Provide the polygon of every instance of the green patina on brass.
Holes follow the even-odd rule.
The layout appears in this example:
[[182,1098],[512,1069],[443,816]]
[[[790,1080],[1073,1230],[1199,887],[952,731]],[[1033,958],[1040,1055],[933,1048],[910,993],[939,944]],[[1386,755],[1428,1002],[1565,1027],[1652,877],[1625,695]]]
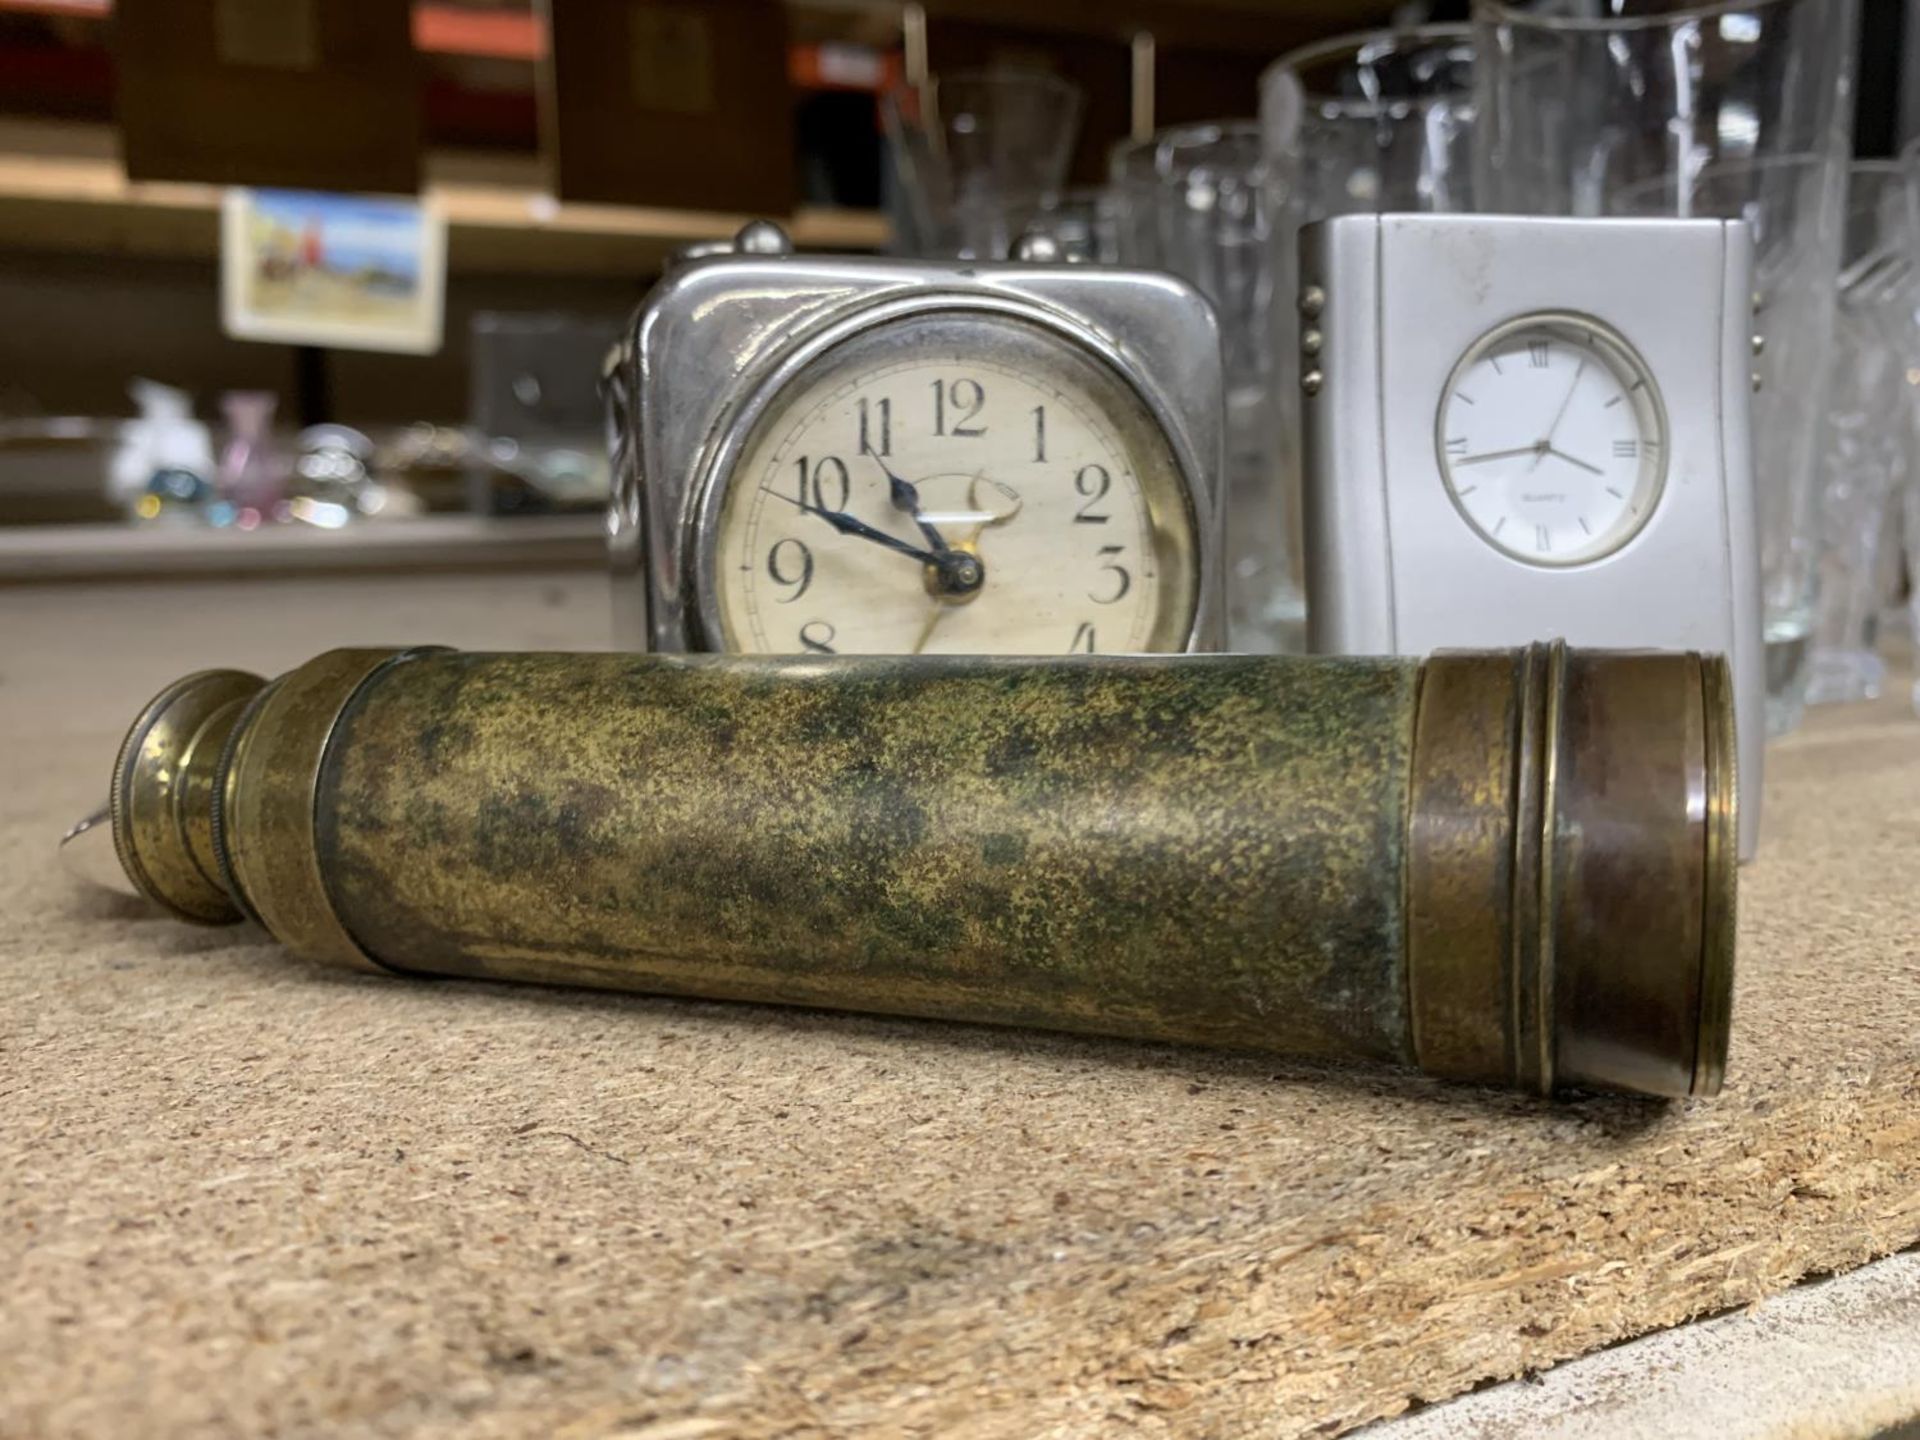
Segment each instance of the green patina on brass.
[[1420,1065],[1434,1075],[1526,1087],[1602,1086],[1658,1095],[1713,1094],[1727,1054],[1734,920],[1733,716],[1725,661],[1696,654],[1608,653],[1542,645],[1414,660],[1266,657],[768,658],[334,650],[277,679],[212,671],[167,686],[131,727],[113,774],[114,841],[130,880],[180,917],[213,924],[252,917],[302,956],[374,972],[461,975],[951,1018]]
[[430,653],[389,665],[358,691],[341,719],[317,787],[317,848],[334,907],[366,954],[443,973],[590,984],[1410,1061],[1402,928],[1405,818],[1418,667],[1414,661],[1358,660],[1289,665],[1238,657],[1074,661],[858,659],[803,661]]

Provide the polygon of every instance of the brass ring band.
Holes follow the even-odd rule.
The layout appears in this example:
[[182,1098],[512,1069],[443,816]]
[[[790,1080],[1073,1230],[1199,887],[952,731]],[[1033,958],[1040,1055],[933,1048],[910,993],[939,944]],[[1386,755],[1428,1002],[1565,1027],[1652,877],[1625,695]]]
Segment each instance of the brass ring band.
[[360,687],[404,650],[342,650],[330,651],[283,677],[252,713],[229,753],[223,784],[221,838],[226,871],[262,925],[278,940],[307,958],[351,968],[391,973],[361,949],[332,908],[319,863],[314,834],[316,790],[329,741],[342,710]]
[[1515,652],[1438,654],[1424,668],[1414,723],[1405,901],[1409,1009],[1415,1057],[1428,1073],[1550,1091],[1556,1084],[1591,1085],[1673,1096],[1713,1094],[1721,1083],[1730,1017],[1736,824],[1731,696],[1725,660],[1693,654],[1570,651],[1558,644]]
[[[1724,656],[1713,655],[1702,658],[1707,761],[1706,868],[1709,881],[1703,939],[1700,1012],[1691,1094],[1703,1096],[1717,1095],[1723,1082],[1730,1037],[1737,906],[1738,776],[1735,712],[1730,664]],[[1724,884],[1710,883],[1723,875]]]
[[123,871],[141,893],[183,919],[202,924],[230,924],[241,917],[217,876],[205,863],[211,854],[211,794],[204,784],[207,755],[218,750],[248,698],[266,683],[260,676],[232,670],[212,670],[189,675],[171,685],[145,707],[122,742],[112,778],[109,804],[115,848]]

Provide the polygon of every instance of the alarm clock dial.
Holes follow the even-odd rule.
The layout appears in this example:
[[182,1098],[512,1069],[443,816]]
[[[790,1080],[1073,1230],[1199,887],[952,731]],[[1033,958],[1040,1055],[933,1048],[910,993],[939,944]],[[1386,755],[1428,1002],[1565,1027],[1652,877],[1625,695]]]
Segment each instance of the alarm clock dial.
[[827,349],[766,399],[720,484],[708,569],[722,649],[748,653],[1102,653],[1182,650],[1192,629],[1198,590],[1194,509],[1177,455],[1142,397],[1114,368],[1062,335],[998,312],[949,310],[885,320]]
[[1659,503],[1667,470],[1667,421],[1654,376],[1630,343],[1594,318],[1543,313],[1502,324],[1472,345],[1453,369],[1439,406],[1437,445],[1440,471],[1451,498],[1467,523],[1483,540],[1517,560],[1540,566],[1569,566],[1595,561],[1620,549],[1643,527]]

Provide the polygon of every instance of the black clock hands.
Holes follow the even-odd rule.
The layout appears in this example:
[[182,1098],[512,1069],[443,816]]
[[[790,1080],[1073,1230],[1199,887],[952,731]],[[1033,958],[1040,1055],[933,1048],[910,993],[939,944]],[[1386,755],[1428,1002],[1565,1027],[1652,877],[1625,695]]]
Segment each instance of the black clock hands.
[[953,594],[980,589],[985,577],[984,567],[977,557],[964,552],[947,549],[937,551],[920,548],[897,538],[843,511],[831,510],[768,488],[767,492],[826,522],[839,533],[866,540],[935,568],[938,573],[942,587]]
[[890,503],[894,510],[910,516],[933,550],[943,555],[951,552],[951,547],[934,525],[924,518],[917,487],[896,474],[882,457],[869,450],[867,454],[874,459],[888,478]]

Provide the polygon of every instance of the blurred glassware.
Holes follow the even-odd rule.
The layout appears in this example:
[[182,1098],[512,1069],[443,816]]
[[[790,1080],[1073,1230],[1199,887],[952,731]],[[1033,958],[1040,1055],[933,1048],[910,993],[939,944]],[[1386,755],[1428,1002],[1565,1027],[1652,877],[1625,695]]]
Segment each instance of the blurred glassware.
[[1428,25],[1344,35],[1292,51],[1272,63],[1261,80],[1261,116],[1269,159],[1285,162],[1298,225],[1347,213],[1412,212],[1452,213],[1473,210],[1473,138],[1476,121],[1473,35],[1466,25]]
[[603,357],[620,336],[619,319],[538,312],[479,312],[471,325],[472,366],[469,411],[472,450],[477,462],[470,470],[471,508],[482,514],[540,513],[601,509],[609,503],[611,470],[599,391]]
[[290,458],[277,442],[272,430],[278,396],[268,391],[228,391],[220,397],[227,430],[213,482],[217,498],[233,509],[233,523],[248,529],[264,520],[286,518],[275,511],[283,498],[291,469]]
[[142,521],[179,519],[203,499],[217,470],[208,428],[192,416],[192,397],[183,390],[144,378],[134,378],[127,387],[139,410],[139,417],[125,423],[120,432],[121,443],[108,474],[111,492],[128,506],[131,518]]
[[880,108],[902,211],[896,247],[910,254],[989,260],[1005,259],[1012,244],[1063,186],[1081,122],[1082,92],[1074,83],[1043,71],[1007,68],[933,76],[924,87],[898,86],[883,93]]
[[1071,263],[1117,263],[1120,258],[1120,229],[1122,212],[1119,196],[1109,187],[1080,187],[1045,197],[1025,233],[1045,233],[1059,245],[1062,258]]
[[1168,270],[1192,283],[1212,304],[1220,325],[1226,397],[1227,445],[1225,511],[1229,646],[1247,653],[1297,651],[1304,645],[1304,587],[1300,564],[1297,467],[1283,459],[1284,422],[1273,404],[1274,205],[1282,190],[1270,183],[1258,122],[1246,120],[1169,127],[1149,139],[1117,145],[1109,158],[1112,187],[1122,219],[1117,234],[1119,258],[1127,264]]
[[[1268,283],[1273,294],[1291,298],[1297,289],[1298,233],[1302,225],[1338,214],[1387,211],[1452,211],[1470,208],[1473,55],[1469,29],[1462,25],[1433,25],[1369,31],[1340,36],[1287,53],[1270,65],[1261,78],[1260,133],[1269,195]],[[1293,303],[1269,305],[1267,343],[1274,360],[1268,376],[1266,409],[1285,495],[1291,578],[1298,588],[1303,578],[1299,429],[1299,315]],[[1294,624],[1304,647],[1304,594]]]
[[1852,70],[1859,0],[1782,0],[1686,5],[1666,0],[1569,0],[1536,12],[1475,0],[1474,31],[1479,63],[1475,193],[1481,209],[1523,213],[1744,218],[1754,233],[1759,336],[1753,455],[1762,547],[1769,730],[1776,735],[1797,725],[1806,690],[1819,544],[1816,448],[1826,397],[1853,101]]
[[1834,353],[1819,460],[1822,539],[1808,704],[1847,702],[1878,697],[1885,674],[1877,633],[1888,596],[1887,551],[1897,548],[1897,514],[1915,442],[1916,379],[1920,379],[1920,278],[1916,274],[1916,244],[1920,239],[1909,176],[1898,161],[1856,161],[1849,172],[1843,260],[1837,289]]

